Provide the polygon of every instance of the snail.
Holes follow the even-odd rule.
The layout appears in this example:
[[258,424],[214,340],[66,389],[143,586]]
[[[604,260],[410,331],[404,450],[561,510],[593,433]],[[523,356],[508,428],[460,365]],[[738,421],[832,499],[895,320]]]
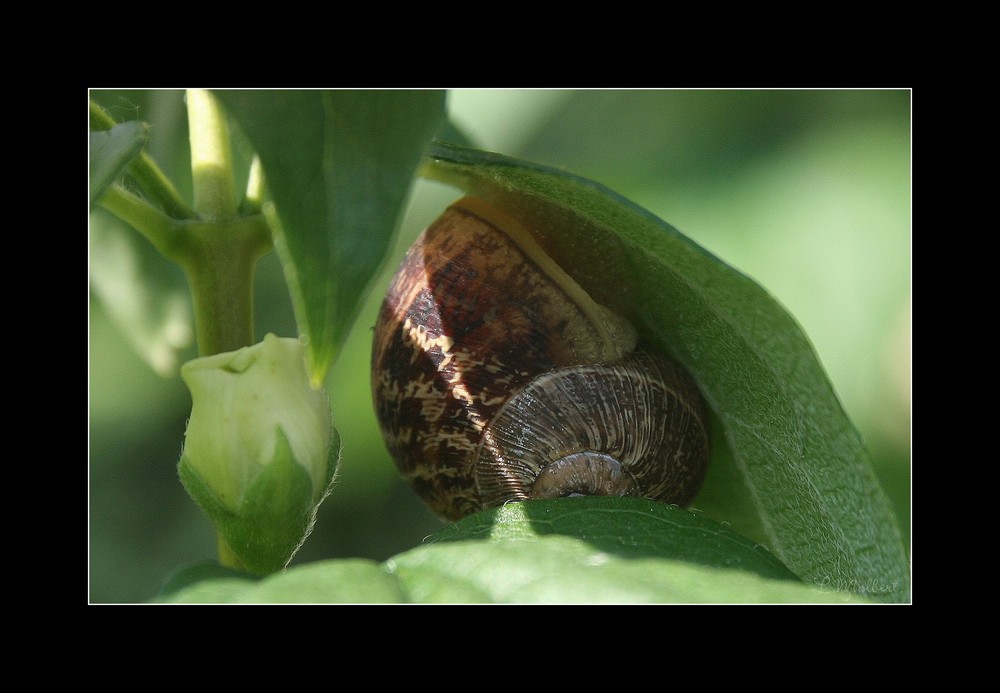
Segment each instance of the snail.
[[372,361],[372,397],[385,442],[400,471],[432,511],[448,521],[511,501],[582,495],[630,495],[686,506],[701,487],[710,451],[708,411],[693,380],[680,365],[648,348],[637,348],[638,333],[628,320],[596,302],[543,249],[521,222],[478,197],[465,197],[448,208],[411,246],[389,285],[374,331]]

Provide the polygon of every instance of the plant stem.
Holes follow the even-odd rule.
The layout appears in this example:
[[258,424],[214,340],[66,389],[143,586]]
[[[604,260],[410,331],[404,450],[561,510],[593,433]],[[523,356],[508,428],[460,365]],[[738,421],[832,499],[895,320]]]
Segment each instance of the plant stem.
[[[225,111],[208,90],[192,89],[187,91],[187,102],[195,210],[204,221],[185,225],[182,265],[188,276],[192,294],[199,353],[205,356],[236,350],[254,344],[253,283],[257,260],[270,250],[272,243],[270,230],[259,210],[245,209],[243,213],[254,212],[249,216],[240,217],[236,199],[229,134]],[[246,565],[218,531],[217,546],[220,564],[245,571]],[[251,181],[260,180],[258,176],[251,175]]]
[[254,343],[253,312],[253,279],[256,261],[271,248],[270,233],[262,215],[238,218],[228,127],[223,107],[208,90],[190,88],[187,92],[187,100],[195,210],[206,222],[187,226],[185,256],[182,262],[191,284],[199,349],[202,356],[231,351]]
[[[146,152],[142,151],[129,166],[129,172],[136,180],[147,195],[162,207],[169,216],[178,219],[189,219],[195,217],[195,213],[185,202],[169,179]],[[97,104],[90,100],[90,124],[96,130],[108,130],[117,123]]]
[[118,185],[112,185],[100,199],[98,204],[137,230],[153,244],[164,256],[176,259],[178,238],[176,233],[179,221],[172,219],[161,211],[153,207],[145,200],[127,191]]
[[190,89],[187,93],[188,119],[189,123],[195,211],[205,219],[217,221],[227,221],[237,218],[237,209],[228,128],[225,114],[217,100],[208,90]]
[[199,353],[203,356],[234,350],[253,344],[255,340],[253,321],[253,282],[256,261],[271,249],[270,231],[263,216],[256,215],[225,223],[193,222],[186,224],[184,229],[183,256],[180,261],[188,275],[192,293]]

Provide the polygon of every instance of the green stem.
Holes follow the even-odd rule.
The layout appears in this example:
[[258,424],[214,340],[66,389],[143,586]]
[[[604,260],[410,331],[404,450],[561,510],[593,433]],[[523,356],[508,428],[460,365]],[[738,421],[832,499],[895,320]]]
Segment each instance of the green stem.
[[99,201],[100,205],[136,229],[165,256],[179,263],[187,273],[191,288],[200,355],[204,356],[234,350],[254,343],[253,310],[253,280],[257,260],[271,250],[272,244],[269,227],[261,214],[226,222],[181,221],[172,219],[150,205],[143,199],[128,192],[116,185],[109,188]]
[[237,209],[228,127],[225,114],[220,104],[208,90],[190,89],[187,93],[187,99],[195,211],[206,219],[221,221],[236,219]]
[[[136,180],[146,194],[163,208],[169,216],[178,219],[190,219],[196,216],[194,212],[185,202],[170,180],[156,164],[146,151],[142,151],[129,166],[129,172]],[[91,127],[96,130],[107,130],[114,126],[116,122],[97,104],[90,100],[90,119]]]
[[153,244],[164,256],[175,258],[178,252],[177,243],[179,239],[177,235],[178,222],[152,206],[145,200],[125,190],[118,185],[112,185],[100,199],[98,204],[137,230]]
[[110,129],[116,124],[113,118],[100,106],[90,99],[89,104],[90,127],[95,130],[101,131]]
[[234,350],[254,343],[253,312],[253,280],[256,261],[271,248],[270,232],[265,220],[260,214],[238,218],[228,127],[223,107],[208,90],[192,89],[187,91],[187,102],[195,210],[206,222],[187,225],[182,263],[188,275],[191,286],[200,354],[204,356]]
[[234,350],[253,344],[255,340],[253,321],[253,282],[256,261],[271,249],[270,231],[263,216],[256,215],[225,223],[215,222],[189,223],[184,228],[183,257],[179,260],[188,274],[192,293],[199,353],[203,356]]

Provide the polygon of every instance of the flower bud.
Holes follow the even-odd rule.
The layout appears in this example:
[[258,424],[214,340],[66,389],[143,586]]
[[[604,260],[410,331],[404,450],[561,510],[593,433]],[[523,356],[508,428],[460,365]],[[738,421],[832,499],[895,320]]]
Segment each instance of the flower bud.
[[319,504],[330,490],[339,457],[339,438],[333,424],[326,391],[311,386],[303,347],[298,340],[268,334],[260,344],[230,352],[195,359],[182,366],[181,375],[191,391],[193,404],[179,466],[180,479],[192,497],[210,517],[229,550],[247,570],[264,574],[284,568],[311,530]]

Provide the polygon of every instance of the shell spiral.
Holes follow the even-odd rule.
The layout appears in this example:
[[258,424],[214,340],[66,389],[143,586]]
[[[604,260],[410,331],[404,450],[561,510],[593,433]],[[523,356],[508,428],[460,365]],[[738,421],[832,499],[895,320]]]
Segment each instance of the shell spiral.
[[481,200],[467,197],[451,206],[412,245],[388,288],[375,328],[372,362],[373,399],[383,438],[400,471],[431,510],[444,519],[454,519],[513,500],[570,495],[634,495],[684,505],[692,499],[703,479],[710,449],[707,410],[689,374],[665,356],[635,349],[637,335],[629,323],[596,303],[540,249],[528,231],[516,221]]

